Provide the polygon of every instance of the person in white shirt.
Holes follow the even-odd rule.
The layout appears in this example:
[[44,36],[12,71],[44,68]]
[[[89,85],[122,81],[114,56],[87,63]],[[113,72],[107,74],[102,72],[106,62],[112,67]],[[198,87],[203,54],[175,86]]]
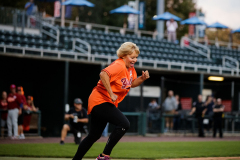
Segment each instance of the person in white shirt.
[[175,43],[176,39],[176,30],[178,27],[178,25],[176,21],[173,20],[175,19],[170,19],[170,21],[167,21],[166,26],[167,26],[168,36],[168,41],[171,42]]

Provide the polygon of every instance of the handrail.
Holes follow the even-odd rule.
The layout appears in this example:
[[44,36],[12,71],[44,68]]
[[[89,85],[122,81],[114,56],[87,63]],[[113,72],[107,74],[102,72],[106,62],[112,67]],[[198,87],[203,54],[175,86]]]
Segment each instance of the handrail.
[[[72,47],[74,52],[75,50],[75,49],[81,52],[89,54],[88,55],[88,60],[90,60],[91,54],[91,45],[87,42],[78,38],[74,38],[73,40],[73,44]],[[78,42],[87,46],[88,50],[87,51],[80,47],[76,46],[76,42]]]
[[[224,55],[226,56],[222,56],[222,65],[226,67],[229,67],[236,70],[238,76],[239,72],[239,62],[235,59],[231,57]],[[231,64],[226,62],[226,60],[228,60],[233,62],[237,65],[235,66]]]
[[[234,43],[226,42],[222,41],[208,40],[208,43],[212,44],[219,48],[219,44],[220,45],[226,46],[226,48],[231,49],[234,47],[238,48],[239,52],[240,50],[240,44],[236,43]],[[202,40],[198,40],[199,43],[203,42],[202,43],[206,42],[203,40]]]
[[[50,24],[43,21],[41,21],[41,25],[42,23],[40,30],[40,32],[45,34],[55,39],[56,39],[57,44],[59,44],[60,32],[58,28]],[[46,26],[50,28],[56,32],[56,35],[53,34],[46,30],[44,30],[44,26]]]
[[[210,59],[210,49],[206,46],[201,44],[196,41],[194,41],[187,37],[183,37],[181,38],[181,42],[180,44],[182,48],[184,47],[189,49],[206,57],[209,59]],[[206,49],[206,53],[201,50],[197,49],[193,47],[188,44],[188,45],[184,43],[184,41],[188,41],[190,43],[194,44],[194,46],[197,46],[204,49],[205,51]]]
[[[112,26],[105,25],[92,23],[82,22],[78,22],[70,20],[65,20],[65,23],[69,23],[69,26],[72,27],[75,25],[82,25],[89,30],[91,30],[92,27],[100,28],[101,29],[105,29],[103,30],[107,33],[110,31],[108,30],[112,30],[119,31],[124,30],[124,32],[130,32],[134,34],[136,32],[132,29],[124,28],[120,27]],[[149,35],[152,37],[155,37],[158,33],[152,31],[138,30],[138,33],[137,33],[140,38],[142,34]],[[60,19],[50,18],[44,18],[43,20],[47,22],[52,24],[53,25],[56,23],[54,22],[59,22],[60,24],[61,20]],[[165,34],[161,34],[159,35],[166,36],[166,34]]]
[[[218,71],[218,74],[222,75],[224,71],[225,72],[228,72],[233,76],[239,75],[239,69],[237,72],[236,70],[236,69],[224,67],[210,66],[196,64],[191,64],[176,62],[162,61],[154,60],[150,60],[138,59],[138,66],[137,64],[135,65],[139,67],[143,67],[145,63],[152,64],[153,68],[155,69],[162,68],[157,65],[166,65],[168,70],[176,69],[173,67],[177,66],[181,68],[181,71],[185,71],[185,67],[191,68],[196,72],[201,72],[203,71],[198,69],[205,69],[207,73],[211,73],[212,69],[216,74],[216,71]],[[49,53],[56,54],[58,59],[62,58],[61,55],[70,55],[74,56],[74,60],[78,60],[78,57],[83,57],[87,58],[89,62],[97,62],[99,61],[95,61],[95,58],[106,59],[108,64],[112,63],[112,61],[118,58],[117,56],[103,55],[96,55],[90,54],[90,59],[88,54],[87,56],[86,53],[80,53],[72,51],[66,51],[52,50],[46,49],[32,48],[16,46],[8,45],[4,45],[0,44],[0,47],[3,47],[3,53],[5,54],[7,53],[7,49],[17,49],[22,50],[22,55],[26,55],[24,51],[32,51],[41,52],[40,57],[45,57],[43,53]],[[20,54],[15,54],[18,55]]]

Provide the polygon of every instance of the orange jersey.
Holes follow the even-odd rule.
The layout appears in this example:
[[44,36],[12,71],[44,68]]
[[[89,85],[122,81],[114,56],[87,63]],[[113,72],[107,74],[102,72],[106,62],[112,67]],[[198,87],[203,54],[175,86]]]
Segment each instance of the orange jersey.
[[99,80],[97,85],[93,90],[89,98],[88,103],[88,114],[90,114],[94,106],[107,102],[111,103],[118,107],[118,103],[122,101],[129,91],[131,87],[132,82],[137,78],[137,74],[134,68],[131,68],[127,69],[125,63],[122,59],[118,58],[120,59],[115,60],[114,62],[104,69],[101,71],[105,71],[108,75],[110,80],[110,85],[112,90],[114,94],[118,96],[117,100],[113,103],[111,98],[109,94],[105,88],[101,80]]

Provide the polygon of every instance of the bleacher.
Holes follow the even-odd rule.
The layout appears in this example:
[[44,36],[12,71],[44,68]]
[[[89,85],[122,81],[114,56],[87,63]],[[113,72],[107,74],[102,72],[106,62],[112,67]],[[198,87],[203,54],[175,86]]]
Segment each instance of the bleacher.
[[[59,43],[54,39],[43,32],[41,35],[25,34],[15,32],[0,30],[0,46],[8,45],[8,46],[4,51],[4,47],[0,47],[0,51],[14,53],[23,53],[23,48],[25,49],[24,54],[56,57],[61,58],[70,58],[82,60],[105,62],[110,63],[117,58],[116,51],[123,42],[130,41],[135,43],[139,46],[141,54],[139,56],[137,65],[141,67],[144,66],[156,68],[166,68],[169,70],[174,69],[183,71],[188,70],[196,72],[200,71],[204,71],[209,73],[213,72],[218,73],[224,73],[234,75],[236,70],[222,66],[221,55],[230,55],[236,59],[240,59],[239,52],[235,50],[218,49],[213,47],[210,48],[212,52],[211,55],[212,59],[209,59],[205,56],[185,48],[180,47],[180,45],[175,44],[163,39],[161,41],[152,39],[152,37],[144,37],[146,36],[139,37],[133,34],[129,34],[123,35],[118,32],[109,32],[107,33],[102,30],[91,29],[72,27],[63,27],[55,26],[55,30],[44,26],[42,27],[52,35],[56,31],[56,27],[59,31]],[[77,38],[82,40],[91,44],[91,55],[77,51],[73,47],[73,40]],[[87,50],[87,45],[80,44],[80,48]],[[15,46],[12,49],[11,46]]]
[[[40,48],[52,50],[65,50],[63,46],[61,44],[57,44],[53,39],[48,40],[45,36],[33,34],[24,34],[15,32],[0,30],[0,44],[5,45],[9,45],[22,47],[35,48]],[[9,52],[15,52],[10,50]]]
[[221,59],[222,56],[226,55],[235,59],[239,61],[240,61],[240,51],[236,49],[230,49],[226,47],[219,47],[219,48],[215,46],[211,45],[213,46],[209,46],[210,50],[211,50],[212,58]]
[[[140,54],[138,59],[149,60],[165,61],[174,62],[184,63],[195,64],[214,66],[219,66],[212,61],[196,53],[187,50],[182,48],[178,45],[168,42],[164,38],[162,41],[154,40],[150,37],[143,37],[139,38],[135,35],[125,34],[127,35],[122,35],[119,33],[109,32],[111,33],[106,33],[100,30],[87,30],[83,28],[75,28],[59,27],[61,39],[63,43],[70,47],[72,46],[66,44],[69,44],[72,38],[79,38],[91,44],[92,48],[92,54],[97,55],[116,56],[116,51],[123,42],[130,41],[135,43],[139,46],[141,54]],[[72,48],[67,48],[70,49]]]

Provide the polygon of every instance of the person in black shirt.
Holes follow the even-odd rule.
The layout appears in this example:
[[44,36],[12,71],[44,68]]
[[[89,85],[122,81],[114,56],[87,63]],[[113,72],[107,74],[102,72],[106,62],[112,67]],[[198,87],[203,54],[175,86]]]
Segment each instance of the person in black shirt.
[[206,100],[205,104],[207,109],[205,115],[209,116],[210,117],[208,121],[208,124],[204,124],[204,128],[208,131],[210,131],[212,127],[212,123],[213,109],[214,102],[213,101],[213,97],[210,95],[209,94],[206,98]]
[[179,95],[175,95],[175,97],[177,104],[177,109],[175,111],[174,121],[173,119],[174,123],[174,129],[177,130],[179,129],[179,127],[181,115],[180,113],[182,109],[182,106],[180,100]]
[[198,120],[198,136],[201,137],[205,137],[203,129],[203,118],[205,113],[207,109],[205,104],[202,101],[202,95],[198,95],[198,101],[193,103],[193,106],[191,112],[188,114],[193,115],[191,114],[195,113],[195,116]]
[[82,101],[80,98],[76,98],[74,101],[74,108],[71,108],[67,114],[65,114],[65,120],[69,120],[69,124],[64,124],[61,133],[61,139],[60,144],[64,144],[64,141],[68,131],[72,132],[74,135],[74,140],[76,144],[79,144],[81,140],[81,132],[85,132],[83,127],[85,123],[88,123],[88,119],[87,112],[82,106]]
[[214,104],[213,110],[214,114],[213,116],[214,122],[214,126],[213,137],[216,137],[216,132],[218,128],[219,131],[219,135],[221,139],[223,137],[222,128],[222,117],[224,109],[224,106],[222,105],[222,101],[219,97],[217,100],[217,104],[215,106]]

